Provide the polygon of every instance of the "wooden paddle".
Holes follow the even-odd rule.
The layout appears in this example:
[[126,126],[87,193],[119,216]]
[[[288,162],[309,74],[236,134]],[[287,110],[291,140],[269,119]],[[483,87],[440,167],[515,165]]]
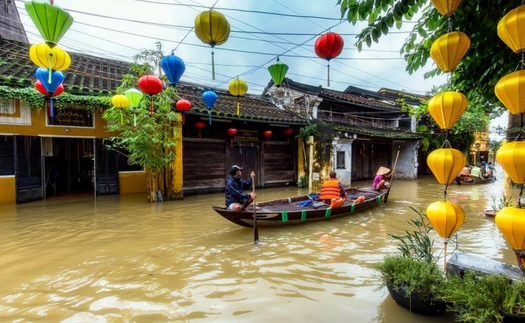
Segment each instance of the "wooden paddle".
[[[259,242],[259,238],[257,222],[256,206],[255,201],[255,197],[252,202],[252,206],[254,211],[253,214],[254,224],[253,222],[254,234],[254,244],[258,244]],[[252,177],[252,193],[255,194],[255,183],[254,178],[256,177]]]
[[400,151],[398,147],[398,150],[396,156],[395,162],[393,167],[392,174],[390,181],[390,185],[388,188],[384,198],[384,203],[387,203],[388,198],[391,186],[394,178],[394,174],[397,164]]

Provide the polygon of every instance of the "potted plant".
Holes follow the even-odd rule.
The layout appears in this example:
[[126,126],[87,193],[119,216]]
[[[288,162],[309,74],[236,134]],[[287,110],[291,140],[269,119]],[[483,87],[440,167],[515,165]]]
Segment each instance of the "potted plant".
[[443,273],[436,263],[436,258],[433,253],[433,241],[429,235],[433,229],[425,215],[412,208],[419,216],[409,221],[414,230],[406,230],[404,235],[388,234],[399,242],[398,249],[400,253],[396,255],[386,255],[382,261],[373,266],[379,273],[382,282],[379,288],[386,287],[394,300],[401,306],[415,313],[426,315],[437,315],[445,313],[446,305],[440,300],[435,300],[434,296],[445,282],[445,278]]
[[512,206],[513,200],[512,202],[512,197],[507,197],[503,192],[502,195],[498,198],[494,197],[496,196],[491,196],[492,200],[491,209],[484,210],[484,214],[487,216],[494,217],[497,213],[500,210],[505,207],[507,207]]
[[507,276],[500,274],[477,274],[472,271],[468,271],[461,275],[449,275],[445,284],[441,285],[439,291],[434,297],[449,304],[448,310],[454,313],[456,322],[483,323],[496,323],[525,322],[525,278],[519,281],[512,281]]

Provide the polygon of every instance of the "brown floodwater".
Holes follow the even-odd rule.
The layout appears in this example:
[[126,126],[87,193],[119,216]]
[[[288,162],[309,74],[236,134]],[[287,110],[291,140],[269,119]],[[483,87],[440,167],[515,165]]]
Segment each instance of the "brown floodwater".
[[[385,255],[396,252],[396,243],[387,233],[401,233],[410,228],[407,221],[418,215],[409,208],[424,209],[431,203],[441,199],[444,187],[430,175],[415,181],[395,180],[387,204],[353,215],[321,222],[274,228],[259,228],[260,245],[253,245],[253,229],[240,227],[222,218],[212,210],[211,205],[224,205],[224,194],[190,196],[181,201],[149,204],[143,194],[99,197],[64,198],[18,205],[0,205],[0,322],[259,322],[363,322],[402,323],[453,322],[452,316],[428,317],[412,314],[395,304],[385,289],[378,289],[380,279],[371,266]],[[452,184],[448,189],[448,198],[462,206],[468,218],[458,232],[459,251],[513,264],[516,259],[492,219],[482,214],[492,203],[491,196],[499,197],[504,192],[516,195],[516,190],[505,188],[502,179],[494,183],[474,186]],[[258,201],[308,193],[306,189],[290,188],[258,189]],[[441,238],[436,236],[436,251],[442,247]]]

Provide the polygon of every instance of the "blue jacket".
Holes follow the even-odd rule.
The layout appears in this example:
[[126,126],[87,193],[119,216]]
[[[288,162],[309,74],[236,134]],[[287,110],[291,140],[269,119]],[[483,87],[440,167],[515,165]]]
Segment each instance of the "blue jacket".
[[243,204],[250,199],[249,194],[243,193],[243,190],[250,188],[252,184],[252,180],[251,178],[247,181],[245,181],[241,178],[237,178],[231,175],[227,180],[225,188],[226,207],[233,203],[238,203]]

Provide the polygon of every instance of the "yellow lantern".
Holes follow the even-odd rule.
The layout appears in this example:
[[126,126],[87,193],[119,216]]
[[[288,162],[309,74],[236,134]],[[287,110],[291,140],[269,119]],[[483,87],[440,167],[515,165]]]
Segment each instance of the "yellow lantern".
[[[124,95],[120,94],[116,94],[118,95],[114,95],[111,99],[111,103],[116,107],[120,109],[124,109],[129,107],[130,103],[129,99]],[[123,123],[123,115],[122,110],[120,110],[121,124]]]
[[515,184],[525,184],[525,141],[516,141],[503,144],[501,148],[497,151],[496,156],[497,161],[512,180]]
[[442,15],[446,17],[447,17],[454,13],[457,9],[462,0],[431,0],[431,2],[434,6],[440,13]]
[[427,159],[427,163],[432,172],[440,184],[448,185],[448,184],[452,183],[465,165],[466,163],[466,158],[462,152],[456,149],[452,148],[441,148],[433,151],[428,155]]
[[230,27],[229,23],[224,15],[214,10],[209,10],[201,13],[195,18],[195,24],[194,28],[197,36],[202,42],[209,44],[212,48],[212,77],[215,81],[214,60],[214,54],[213,50],[214,46],[223,44],[228,40],[230,32]]
[[428,111],[432,117],[440,127],[442,129],[452,129],[467,107],[467,100],[466,96],[459,92],[448,91],[436,95],[428,102]]
[[511,113],[516,115],[517,114],[525,113],[525,70],[518,70],[502,77],[497,83],[495,87],[495,93],[498,98]]
[[471,44],[470,38],[464,32],[452,32],[444,35],[435,40],[432,45],[430,51],[430,55],[440,69],[444,72],[449,72],[455,69],[468,50]]
[[68,53],[62,49],[58,46],[54,46],[52,49],[47,43],[40,43],[31,46],[30,48],[29,55],[33,63],[38,66],[44,68],[51,70],[57,71],[61,71],[65,70],[69,67],[71,63],[71,59]]
[[513,207],[505,207],[498,211],[495,217],[495,223],[514,250],[522,251],[525,250],[525,209],[521,208]]
[[[238,78],[237,78],[231,81],[230,82],[228,88],[231,95],[238,97],[243,96],[247,93],[248,87],[247,82]],[[236,112],[237,116],[240,114],[240,104],[238,99],[237,104],[237,108]]]
[[456,204],[452,202],[446,201],[441,201],[430,204],[427,208],[426,213],[427,217],[435,230],[441,237],[447,239],[451,237],[459,228],[464,222],[465,218],[465,214],[461,207]]
[[523,27],[525,24],[525,5],[522,5],[508,12],[499,22],[497,28],[497,34],[503,41],[508,46],[516,53],[521,53],[525,48],[525,31]]

